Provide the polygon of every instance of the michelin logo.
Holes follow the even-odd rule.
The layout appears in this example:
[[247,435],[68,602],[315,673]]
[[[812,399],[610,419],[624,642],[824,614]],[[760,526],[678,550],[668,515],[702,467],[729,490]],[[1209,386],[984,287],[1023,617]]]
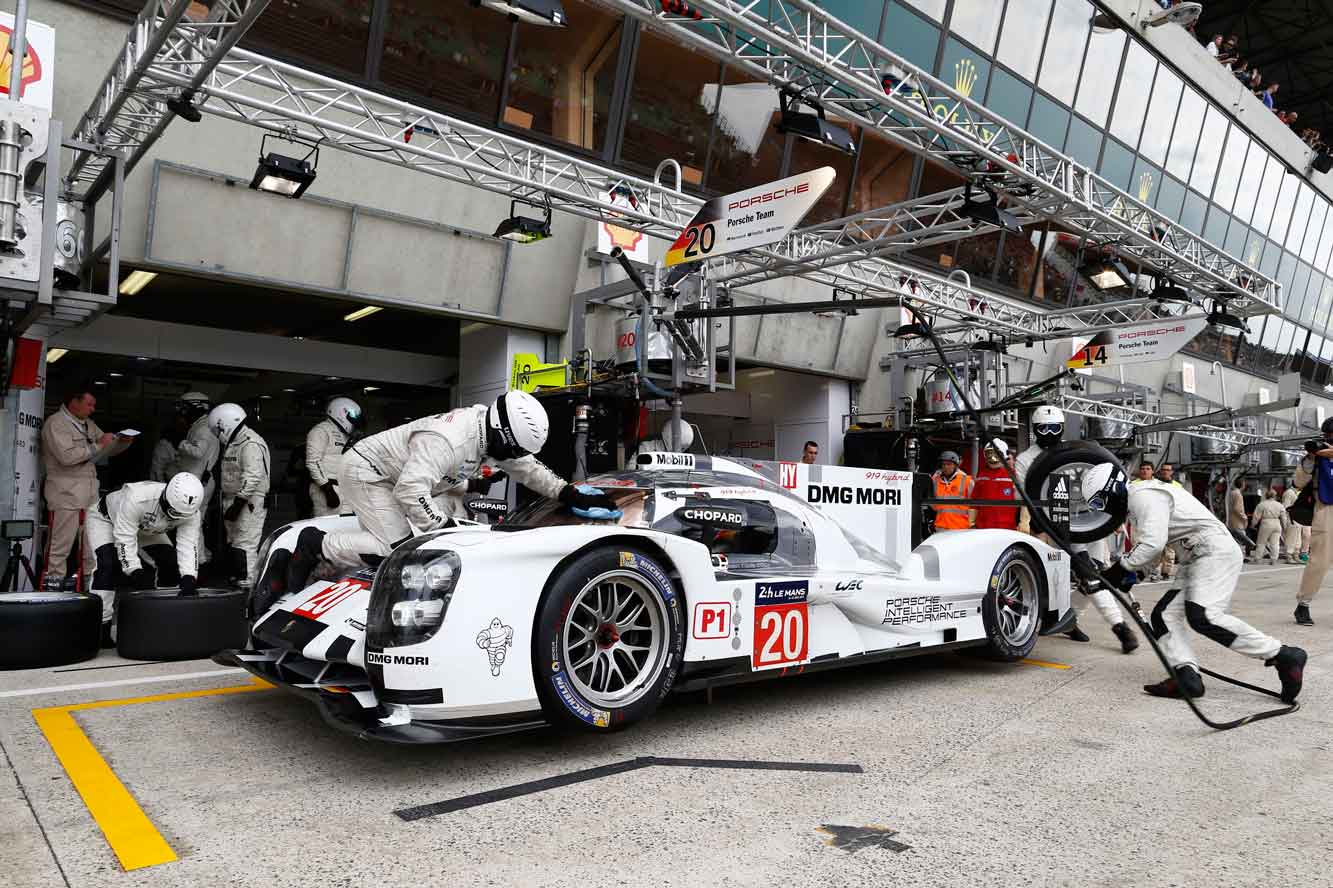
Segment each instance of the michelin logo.
[[476,638],[477,646],[486,652],[489,660],[491,675],[499,676],[507,654],[507,648],[511,646],[514,631],[512,627],[501,623],[500,618],[493,618],[489,625],[480,632]]
[[425,656],[402,655],[371,652],[366,652],[366,664],[375,665],[390,665],[423,666],[429,665],[429,657]]

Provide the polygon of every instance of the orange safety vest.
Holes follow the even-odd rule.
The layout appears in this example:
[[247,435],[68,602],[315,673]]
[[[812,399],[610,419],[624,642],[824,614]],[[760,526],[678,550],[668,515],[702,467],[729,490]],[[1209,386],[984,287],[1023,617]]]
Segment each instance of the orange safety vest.
[[[962,471],[958,469],[951,480],[945,480],[940,472],[934,473],[932,477],[934,484],[934,497],[938,499],[947,498],[968,498],[972,497],[973,479]],[[936,530],[956,530],[969,528],[969,505],[949,506],[935,504],[933,508],[936,514],[935,525]]]

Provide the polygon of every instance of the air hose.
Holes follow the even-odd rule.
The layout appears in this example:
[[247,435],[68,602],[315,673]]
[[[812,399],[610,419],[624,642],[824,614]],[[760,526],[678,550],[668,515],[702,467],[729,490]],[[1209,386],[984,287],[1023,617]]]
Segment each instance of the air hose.
[[[1102,570],[1097,570],[1100,582],[1115,598],[1126,612],[1130,613],[1170,677],[1175,678],[1172,666],[1159,644],[1154,631],[1142,614],[1140,606],[1133,596],[1108,580]],[[980,434],[984,434],[985,425],[980,413],[972,402],[964,386],[960,384],[930,323],[925,321],[923,312],[913,309],[916,316],[922,319],[920,326],[939,357],[942,367],[960,398],[970,419],[976,424]],[[1298,701],[1280,708],[1262,711],[1228,721],[1214,721],[1202,711],[1193,697],[1182,694],[1184,700],[1195,715],[1207,726],[1218,731],[1229,730],[1257,721],[1289,714],[1301,708]],[[1024,488],[1010,473],[1023,504],[1028,510],[1033,521],[1048,538],[1074,561],[1075,554],[1069,543],[1048,518],[1045,512],[1037,507]],[[1280,698],[1279,693],[1200,667],[1202,673],[1222,681],[1259,693]],[[1081,585],[1087,586],[1087,580],[1076,576]],[[903,300],[904,307],[909,307],[909,300]],[[991,437],[992,447],[997,439]]]

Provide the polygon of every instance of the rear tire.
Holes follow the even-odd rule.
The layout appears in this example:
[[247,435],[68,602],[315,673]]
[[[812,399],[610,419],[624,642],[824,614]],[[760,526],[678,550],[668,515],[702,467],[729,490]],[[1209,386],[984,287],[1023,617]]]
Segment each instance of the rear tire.
[[178,590],[150,590],[125,593],[118,603],[116,636],[118,652],[123,658],[139,660],[183,660],[207,658],[221,650],[245,647],[248,636],[246,610],[248,595],[244,590],[226,589],[199,589],[196,595],[181,595]]
[[0,670],[29,669],[64,665],[94,658],[100,650],[102,623],[102,601],[97,595],[35,591],[0,594]]
[[983,623],[987,634],[987,651],[993,658],[1008,661],[1016,661],[1028,656],[1036,645],[1045,608],[1045,594],[1042,569],[1034,556],[1025,548],[1013,546],[1004,551],[994,566],[982,604]]
[[661,564],[640,550],[608,546],[590,550],[563,568],[544,593],[536,612],[532,653],[535,684],[546,716],[554,725],[595,732],[620,730],[652,714],[672,689],[684,651],[683,600]]

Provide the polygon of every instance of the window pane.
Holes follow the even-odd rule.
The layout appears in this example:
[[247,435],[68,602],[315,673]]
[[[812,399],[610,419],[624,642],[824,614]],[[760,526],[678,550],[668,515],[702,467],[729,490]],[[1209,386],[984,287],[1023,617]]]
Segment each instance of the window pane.
[[1136,42],[1131,41],[1125,65],[1122,71],[1111,128],[1112,133],[1128,144],[1136,146],[1146,112],[1157,64],[1151,53]]
[[943,20],[946,4],[946,0],[901,0],[904,2],[921,10],[934,19],[938,21]]
[[1287,314],[1308,322],[1314,304],[1306,301],[1306,297],[1310,282],[1311,268],[1306,264],[1302,262],[1296,265],[1296,269],[1290,291],[1286,292],[1283,298],[1284,307]]
[[[317,67],[350,73],[359,79],[364,77],[372,0],[302,0],[273,5],[257,18],[242,42],[248,48],[280,57],[314,63]],[[422,35],[427,42],[435,40],[428,52],[440,51],[444,60],[456,44],[466,45],[463,41],[454,39],[448,32]],[[431,14],[419,17],[434,20],[445,18],[469,19],[470,15]],[[502,46],[509,32],[506,27],[500,42]]]
[[1140,157],[1136,162],[1129,193],[1139,201],[1150,206],[1155,204],[1162,175],[1159,169]]
[[[699,186],[702,182],[719,76],[719,63],[703,55],[683,50],[675,43],[646,30],[641,35],[621,153],[622,160],[644,169],[654,169],[662,158],[673,158],[681,164],[685,184]],[[776,91],[769,86],[724,89],[719,117],[726,116],[730,132],[752,157],[771,150],[781,157],[783,137],[769,126],[778,109]],[[710,184],[710,188],[726,193],[734,189]],[[749,179],[745,184],[761,184],[765,179]],[[777,174],[777,165],[767,168]]]
[[1296,196],[1299,189],[1299,181],[1296,176],[1288,175],[1281,176],[1280,191],[1270,227],[1270,235],[1278,244],[1284,244],[1291,221]]
[[905,200],[909,195],[914,164],[914,154],[891,143],[874,133],[867,132],[861,147],[857,175],[852,191],[850,213],[858,213],[882,207]]
[[1233,220],[1227,234],[1224,246],[1225,250],[1229,255],[1238,259],[1251,267],[1256,267],[1258,262],[1258,255],[1257,250],[1252,257],[1247,254],[1246,250],[1250,235],[1249,229],[1237,220]]
[[853,28],[862,34],[873,37],[879,33],[883,3],[875,0],[814,0],[815,4],[823,8],[840,21]]
[[990,89],[986,102],[987,109],[1013,123],[1026,121],[1033,89],[1002,69],[996,68],[991,78]]
[[1210,204],[1208,217],[1205,226],[1204,236],[1207,241],[1217,246],[1223,245],[1226,235],[1227,226],[1230,220],[1229,215],[1215,204]]
[[[424,97],[432,104],[447,110],[492,122],[497,119],[504,64],[510,33],[508,28],[498,27],[494,12],[461,4],[419,5],[409,0],[390,0],[379,77],[386,85]],[[257,20],[261,23],[271,14],[271,10]]]
[[604,144],[622,34],[621,18],[576,0],[563,4],[570,25],[565,28],[543,27],[519,23],[507,105],[501,117],[507,126],[536,132],[590,150],[599,151]]
[[1113,140],[1107,140],[1103,150],[1101,174],[1103,178],[1122,190],[1129,190],[1130,181],[1134,164],[1134,154]]
[[1329,205],[1321,197],[1313,201],[1313,210],[1310,218],[1306,224],[1300,255],[1304,261],[1314,264]]
[[1119,29],[1107,32],[1093,30],[1089,42],[1084,68],[1085,72],[1095,72],[1095,76],[1085,73],[1080,82],[1075,109],[1101,127],[1105,125],[1115,85],[1114,73],[1119,67],[1126,37]]
[[1003,3],[996,0],[955,0],[950,26],[953,32],[988,54],[993,52],[1004,7]]
[[962,96],[979,100],[986,94],[991,68],[989,61],[981,58],[975,50],[967,47],[954,38],[948,38],[946,44],[939,71],[939,78],[952,85]]
[[1072,119],[1064,150],[1076,160],[1089,168],[1096,168],[1102,137],[1101,131],[1093,127],[1075,115]]
[[[1266,233],[1271,222],[1283,175],[1282,164],[1274,158],[1268,158],[1268,163],[1254,201],[1254,211],[1250,221],[1251,227]],[[1241,208],[1238,200],[1237,213]]]
[[[719,102],[717,128],[713,143],[707,186],[712,192],[725,194],[780,178],[785,138],[774,129],[779,113],[778,94],[768,83],[750,81],[748,76],[729,69]],[[632,133],[647,132],[650,124],[634,121],[637,106],[631,106],[631,120],[627,123],[624,152],[630,150]],[[661,137],[645,135],[635,150],[642,151],[643,163],[655,166],[659,159],[672,154],[659,154],[655,160],[650,153],[651,139]],[[671,92],[672,79],[661,82],[661,88]],[[700,63],[699,74],[708,76]]]
[[1222,153],[1213,200],[1229,212],[1233,209],[1239,183],[1246,168],[1246,159],[1250,141],[1239,127],[1231,127],[1228,133],[1226,145]]
[[[1079,70],[1088,36],[1093,9],[1083,0],[1057,0],[1054,7],[1039,79],[1039,86],[1067,105],[1073,103]],[[1089,71],[1089,76],[1098,76],[1096,72]]]
[[1315,269],[1322,271],[1327,271],[1329,266],[1330,254],[1333,250],[1333,211],[1331,211],[1320,233],[1319,244],[1314,260]]
[[1206,104],[1204,99],[1197,93],[1187,88],[1182,95],[1166,161],[1167,170],[1181,179],[1188,179],[1196,148],[1200,143],[1200,137]]
[[1207,205],[1205,200],[1196,193],[1187,190],[1181,212],[1180,221],[1188,230],[1200,235],[1204,234],[1204,216]]
[[933,71],[939,42],[940,30],[897,4],[891,4],[887,9],[880,42],[895,53],[925,71]]
[[1282,257],[1282,250],[1271,242],[1263,239],[1262,249],[1263,253],[1258,266],[1260,271],[1265,275],[1275,279],[1278,275],[1280,261]]
[[1333,277],[1325,277],[1311,316],[1311,321],[1315,329],[1327,331],[1330,318],[1330,313],[1333,308]]
[[1028,129],[1033,135],[1057,150],[1063,150],[1065,133],[1070,116],[1070,112],[1039,92],[1035,97]]
[[1298,188],[1296,203],[1284,243],[1287,249],[1300,255],[1302,251],[1303,241],[1307,232],[1314,192],[1295,176],[1289,178],[1297,182]]
[[[1197,152],[1190,178],[1190,185],[1201,193],[1207,195],[1213,187],[1219,157],[1227,132],[1227,122],[1225,116],[1216,108],[1209,104],[1197,148]],[[1185,141],[1181,136],[1177,136],[1177,142]],[[1244,147],[1242,143],[1238,148],[1243,153]]]
[[[1182,86],[1180,79],[1165,67],[1159,67],[1139,149],[1140,153],[1159,165],[1165,162],[1167,150],[1179,104]],[[1193,135],[1197,140],[1197,132]]]
[[1267,160],[1267,154],[1256,143],[1252,149],[1245,162],[1236,196],[1233,212],[1236,217],[1247,223],[1253,217]]
[[1179,218],[1185,193],[1184,185],[1169,175],[1165,175],[1161,177],[1155,206],[1158,211],[1170,219],[1175,220]]
[[[1022,294],[1026,295],[1033,286],[1037,265],[1038,246],[1041,241],[1042,230],[1048,223],[1040,222],[1024,228],[1022,234],[1006,233],[996,273],[997,281]],[[1046,301],[1040,293],[1042,287],[1038,284],[1036,298]]]
[[1042,46],[1041,42],[1051,6],[1051,0],[1010,0],[1006,15],[997,55],[998,59],[1030,82],[1035,79]]

